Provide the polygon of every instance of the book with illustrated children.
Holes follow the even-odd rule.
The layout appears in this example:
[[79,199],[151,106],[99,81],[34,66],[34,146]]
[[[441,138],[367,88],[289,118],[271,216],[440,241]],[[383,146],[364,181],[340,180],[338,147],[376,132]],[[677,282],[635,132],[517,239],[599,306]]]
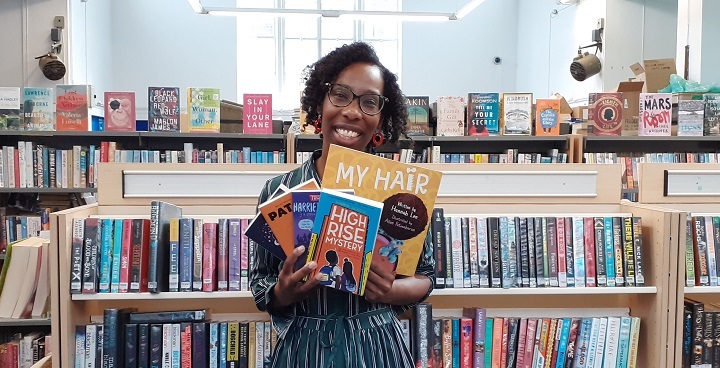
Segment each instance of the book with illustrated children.
[[309,277],[314,277],[319,273],[323,275],[321,285],[349,292],[354,294],[363,295],[378,231],[383,207],[382,203],[338,191],[324,188],[321,192],[317,206],[317,212],[308,249],[308,261],[314,260],[319,265]]
[[343,147],[332,145],[329,150],[322,185],[323,189],[349,189],[354,190],[355,195],[383,203],[383,209],[380,221],[380,227],[372,263],[378,263],[386,269],[401,275],[414,275],[426,238],[432,213],[442,177],[440,172],[410,164],[402,163]]

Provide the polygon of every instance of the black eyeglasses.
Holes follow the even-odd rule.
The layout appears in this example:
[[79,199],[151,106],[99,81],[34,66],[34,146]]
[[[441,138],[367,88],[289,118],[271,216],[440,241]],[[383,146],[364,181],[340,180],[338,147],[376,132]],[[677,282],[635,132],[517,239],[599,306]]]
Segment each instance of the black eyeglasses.
[[329,101],[336,107],[345,107],[351,104],[356,99],[358,99],[360,108],[363,113],[371,116],[379,114],[388,98],[378,94],[365,94],[358,96],[347,86],[339,84],[326,83],[328,90]]

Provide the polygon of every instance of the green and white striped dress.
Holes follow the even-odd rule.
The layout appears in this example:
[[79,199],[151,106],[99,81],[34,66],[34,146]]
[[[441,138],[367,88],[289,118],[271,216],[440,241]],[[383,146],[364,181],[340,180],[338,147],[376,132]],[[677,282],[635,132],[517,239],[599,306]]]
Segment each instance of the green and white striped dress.
[[[411,354],[403,339],[401,325],[397,318],[415,305],[393,305],[370,303],[363,297],[325,287],[319,287],[309,298],[279,311],[269,311],[273,325],[278,333],[278,341],[272,356],[271,367],[306,368],[332,367],[337,368],[406,368],[414,367]],[[251,287],[257,307],[262,311],[266,311],[283,262],[261,247],[255,247],[254,264],[251,273]],[[260,194],[259,203],[265,202],[281,183],[290,188],[313,177],[320,183],[314,162],[321,156],[321,151],[315,151],[310,159],[294,170],[268,181]],[[431,238],[428,234],[422,255],[419,260],[416,273],[429,277],[434,283],[434,260],[432,254]],[[432,291],[432,285],[423,299]]]

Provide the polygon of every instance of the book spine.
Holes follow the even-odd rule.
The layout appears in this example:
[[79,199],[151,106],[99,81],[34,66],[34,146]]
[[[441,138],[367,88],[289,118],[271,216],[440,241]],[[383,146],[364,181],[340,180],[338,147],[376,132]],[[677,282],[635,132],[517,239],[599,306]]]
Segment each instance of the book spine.
[[576,275],[574,256],[573,231],[573,217],[565,217],[564,225],[565,227],[565,239],[567,278],[567,287],[575,287],[575,273]]
[[98,234],[101,229],[101,222],[96,218],[87,218],[85,221],[83,269],[83,284],[82,293],[96,293],[98,284],[98,274],[97,264],[98,248],[99,244],[98,239]]
[[219,219],[217,226],[217,256],[216,260],[217,270],[217,290],[222,291],[228,291],[228,273],[229,269],[228,260],[229,262],[228,253],[228,219]]
[[612,217],[613,231],[614,260],[615,266],[615,282],[616,286],[625,286],[624,250],[624,243],[622,234],[623,228],[623,222],[621,217]]
[[228,332],[228,323],[224,322],[219,324],[219,347],[218,354],[219,352],[218,363],[218,367],[227,367],[227,354]]
[[[249,339],[251,338],[249,335],[249,323],[244,322],[239,324],[238,347],[238,366],[241,368],[246,368],[250,367],[250,363],[248,358],[249,348]],[[257,322],[258,326],[256,328],[263,323]]]
[[211,292],[216,290],[217,286],[216,282],[217,278],[216,266],[217,252],[217,223],[205,223],[203,226],[203,269],[202,273],[203,277],[203,291]]
[[549,286],[549,280],[546,276],[547,267],[545,267],[546,261],[546,247],[545,238],[546,227],[544,226],[545,222],[542,217],[535,217],[533,218],[535,237],[535,250],[534,259],[536,266],[536,279],[538,287],[544,287]]
[[121,221],[123,226],[122,235],[122,241],[121,260],[119,282],[119,293],[127,293],[129,290],[130,274],[132,255],[132,219],[125,219]]
[[181,329],[180,324],[176,323],[171,324],[171,368],[180,368],[181,362]]
[[[71,267],[70,290],[71,294],[75,294],[82,293],[82,283],[84,270],[83,261],[84,230],[85,226],[84,218],[75,218],[73,221],[73,236],[71,258]],[[3,228],[6,229],[8,228],[3,223]]]
[[461,356],[460,360],[461,364],[461,367],[472,367],[473,361],[473,344],[472,342],[473,336],[472,332],[473,322],[471,319],[465,318],[460,318],[460,326],[461,330],[460,337],[460,350]]
[[[690,214],[688,214],[686,221],[686,234],[685,263],[686,281],[685,286],[695,286],[697,281],[695,277],[695,263],[693,245],[693,225],[694,223]],[[633,231],[633,246],[634,244],[634,229]]]
[[150,329],[148,324],[138,324],[138,345],[137,354],[138,368],[149,368],[150,350]]
[[[444,212],[442,208],[433,208],[431,228],[433,238],[436,268],[435,266],[435,288],[445,288],[446,284],[446,268],[444,236]],[[482,273],[482,268],[480,268],[480,273]],[[482,279],[482,275],[480,275],[480,279]]]
[[193,266],[192,287],[193,291],[199,291],[203,290],[203,258],[204,242],[203,244],[204,225],[202,219],[194,219],[193,230]]
[[485,218],[477,218],[476,223],[478,247],[479,287],[486,288],[490,287],[490,260],[489,255],[487,219]]
[[163,357],[163,325],[159,324],[154,324],[150,326],[150,341],[149,358],[149,362],[150,368],[158,368],[162,367]]
[[103,317],[103,324],[104,328],[103,333],[103,355],[102,359],[104,368],[115,368],[124,367],[123,362],[124,356],[122,347],[124,347],[121,337],[123,332],[123,326],[121,322],[120,310],[116,309],[105,309]]
[[635,272],[635,286],[644,286],[643,258],[642,231],[642,221],[640,217],[632,217],[633,229],[633,240],[635,263],[634,262]]
[[[450,217],[451,225],[451,232],[453,269],[454,287],[457,288],[464,288],[465,286],[464,280],[463,253],[462,239],[461,218],[459,217]],[[468,280],[468,287],[469,285],[469,278]]]
[[601,217],[594,217],[595,251],[596,281],[597,286],[608,286],[608,275],[606,272],[606,254],[604,242],[605,236],[604,219]]
[[517,234],[516,227],[517,217],[508,217],[507,220],[508,246],[509,259],[508,260],[509,280],[510,284],[509,287],[519,287],[521,282],[520,269],[518,251],[519,247],[517,239]]
[[152,293],[157,293],[162,291],[159,284],[160,282],[160,278],[165,276],[159,273],[163,271],[157,262],[161,262],[165,255],[160,254],[161,251],[159,242],[160,222],[160,201],[151,201],[150,210],[150,224],[149,245],[150,243],[149,256],[148,283],[148,290]]
[[227,360],[228,368],[239,367],[239,345],[238,347],[239,339],[239,322],[228,322],[228,329]]
[[[521,217],[515,222],[519,225],[516,231],[519,242],[520,258],[521,267],[520,271],[521,277],[521,283],[522,287],[530,287],[531,285],[530,279],[532,278],[533,282],[532,284],[536,286],[535,275],[531,275],[529,244],[528,221],[527,217]],[[533,271],[534,267],[532,267]]]
[[616,286],[616,282],[615,273],[616,273],[613,237],[613,218],[607,216],[603,218],[604,234],[604,245],[605,267],[607,287],[612,287]]
[[490,265],[491,287],[496,288],[502,287],[502,268],[501,253],[500,246],[501,248],[500,233],[500,219],[496,217],[488,218],[488,233],[490,257],[491,262]]
[[452,367],[453,354],[452,337],[452,320],[448,318],[443,318],[442,323],[443,323],[442,336],[442,346],[444,367]]
[[[459,220],[459,226],[461,245],[462,243],[461,251],[461,255],[463,275],[463,287],[468,288],[472,287],[472,272],[470,260],[471,256],[469,241],[468,226],[468,217],[457,217]],[[455,223],[452,225],[455,226]]]
[[193,357],[192,362],[192,367],[206,367],[209,361],[208,346],[208,329],[206,323],[193,323],[192,350]]
[[625,272],[625,286],[635,286],[635,263],[632,229],[632,217],[622,217],[623,229],[622,237],[623,241],[623,265]]
[[192,336],[193,332],[192,327],[192,323],[180,323],[180,368],[192,368]]
[[628,351],[628,368],[637,368],[637,358],[639,342],[640,325],[640,321],[641,321],[639,317],[631,317],[630,340]]
[[469,252],[470,272],[471,287],[480,287],[479,273],[478,252],[477,222],[477,219],[474,217],[468,217],[467,220],[467,225],[466,227],[468,235]]
[[[218,352],[219,350],[218,340],[219,338],[219,323],[210,323],[206,326],[209,330],[209,350],[208,348],[209,356],[209,368],[217,368],[219,365],[219,359],[220,357]],[[224,365],[221,367],[225,367]]]
[[586,265],[585,258],[584,235],[584,219],[581,217],[572,217],[573,229],[573,257],[575,273],[575,278],[574,285],[577,287],[586,287]]
[[99,259],[99,292],[104,293],[110,292],[110,284],[112,261],[113,239],[114,219],[102,219],[101,243],[101,248]]
[[558,217],[555,219],[556,223],[556,238],[557,252],[558,282],[558,286],[563,287],[567,287],[567,262],[566,253],[565,230],[565,221],[564,217]]
[[[125,337],[124,341],[125,347],[125,368],[138,368],[138,324],[128,324],[124,326],[125,331],[124,335]],[[104,346],[103,349],[104,352]]]
[[179,278],[179,290],[185,292],[192,291],[192,279],[193,257],[193,218],[182,218],[179,220],[180,242]]
[[123,220],[117,218],[114,223],[112,246],[112,259],[110,291],[111,293],[115,293],[119,292],[122,251]]
[[250,240],[244,233],[245,229],[247,229],[249,225],[249,219],[242,219],[241,222],[242,229],[241,234],[241,244],[240,267],[241,276],[240,277],[240,290],[246,291],[249,290],[249,276],[251,268],[250,266],[251,262],[252,254],[254,254],[250,252]]
[[545,223],[547,243],[548,265],[549,286],[554,287],[559,286],[558,271],[558,256],[557,241],[556,222],[554,217],[545,217]]
[[432,348],[429,338],[431,332],[432,314],[431,304],[421,303],[415,307],[415,335],[413,340],[413,351],[415,366],[426,367],[428,364],[430,357],[429,355]]
[[[169,260],[168,291],[173,292],[179,292],[180,264],[180,230],[179,219],[174,218],[170,219],[169,242]],[[158,275],[158,278],[165,276],[163,275]]]
[[[241,225],[242,223],[240,219],[229,219],[228,224],[228,290],[233,291],[247,290],[245,289],[241,289],[242,265],[241,254],[242,250]],[[247,273],[244,275],[247,280]],[[244,262],[247,266],[247,261]]]
[[210,314],[207,310],[203,309],[198,310],[179,311],[163,312],[155,312],[135,313],[131,313],[129,319],[129,323],[169,323],[174,322],[178,323],[183,322],[199,322],[207,320]]
[[[445,259],[445,268],[446,272],[445,281],[447,288],[454,288],[455,286],[454,276],[453,272],[454,268],[453,254],[452,231],[451,217],[443,217],[444,235]],[[458,286],[459,288],[462,284]]]

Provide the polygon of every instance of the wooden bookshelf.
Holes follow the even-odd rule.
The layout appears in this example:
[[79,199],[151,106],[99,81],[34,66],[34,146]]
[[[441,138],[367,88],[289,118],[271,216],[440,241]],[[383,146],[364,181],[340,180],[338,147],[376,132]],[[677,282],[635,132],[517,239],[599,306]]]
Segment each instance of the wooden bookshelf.
[[[532,306],[524,313],[551,316],[626,315],[637,316],[642,319],[639,346],[638,367],[669,367],[666,344],[675,331],[668,326],[668,292],[670,288],[669,269],[673,254],[677,256],[677,243],[670,235],[676,233],[680,216],[679,212],[630,203],[620,204],[619,165],[558,164],[435,165],[425,164],[443,171],[445,175],[435,207],[444,208],[446,215],[512,215],[519,216],[609,214],[641,216],[643,220],[645,287],[591,288],[486,289],[436,289],[429,298],[434,310],[458,310],[462,307],[480,307],[492,309],[494,315],[513,315],[518,307]],[[239,196],[218,197],[217,189],[221,184],[192,189],[192,195],[174,195],[158,198],[152,190],[158,185],[150,176],[185,175],[191,182],[195,176],[224,175],[230,180],[246,170],[258,176],[268,176],[297,165],[215,165],[197,168],[193,165],[101,164],[98,203],[51,214],[52,246],[51,259],[57,267],[58,281],[53,284],[53,294],[58,299],[53,308],[53,315],[62,316],[53,320],[53,349],[60,357],[52,361],[55,368],[72,366],[75,344],[75,326],[86,324],[102,315],[105,308],[136,307],[144,311],[178,310],[197,308],[211,308],[212,314],[241,319],[247,315],[258,317],[258,312],[249,292],[179,293],[160,293],[71,295],[69,291],[72,220],[76,218],[149,216],[149,202],[154,199],[166,200],[183,207],[183,215],[188,217],[253,216],[262,181],[257,178],[246,181],[246,187],[237,189]],[[537,183],[528,192],[527,182]]]
[[41,326],[51,326],[51,320],[47,318],[38,318],[22,319],[4,318],[0,318],[0,328],[5,327],[18,327]]
[[[679,240],[678,254],[674,257],[676,261],[672,264],[670,269],[672,276],[675,280],[675,288],[669,290],[675,293],[670,300],[670,307],[676,311],[670,318],[669,324],[674,324],[676,332],[669,342],[669,348],[674,354],[669,366],[682,366],[683,326],[683,305],[685,297],[705,303],[720,303],[720,286],[687,286],[685,274],[686,269],[685,264],[687,215],[711,215],[720,216],[720,168],[720,164],[672,164],[646,163],[639,166],[641,188],[639,201],[645,205],[677,211],[681,211],[681,219],[678,231],[674,236]],[[718,138],[716,137],[697,137],[701,138]]]

